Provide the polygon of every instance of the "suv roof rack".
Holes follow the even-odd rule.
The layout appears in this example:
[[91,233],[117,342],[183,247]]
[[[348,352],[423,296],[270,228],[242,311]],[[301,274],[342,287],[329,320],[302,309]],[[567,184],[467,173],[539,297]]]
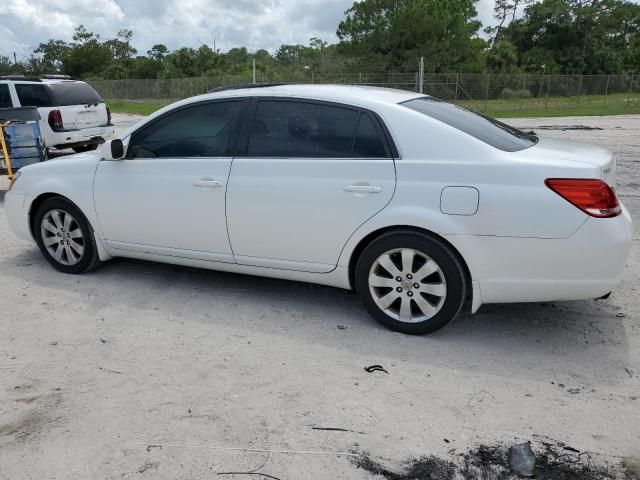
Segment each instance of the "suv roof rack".
[[42,80],[41,79],[33,77],[27,77],[23,75],[6,75],[4,76],[0,76],[0,80],[15,80],[28,81],[39,82]]
[[75,80],[75,79],[68,75],[58,74],[47,74],[42,76],[42,78],[46,79],[50,79],[69,80]]
[[259,83],[255,84],[251,83],[247,83],[245,84],[235,84],[223,86],[211,89],[208,93],[214,93],[232,90],[270,87],[286,85],[286,83]]

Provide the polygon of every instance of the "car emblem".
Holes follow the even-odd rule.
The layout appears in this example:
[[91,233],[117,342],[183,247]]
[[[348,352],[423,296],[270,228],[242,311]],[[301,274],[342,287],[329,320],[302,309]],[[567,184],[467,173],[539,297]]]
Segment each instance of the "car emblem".
[[603,175],[608,175],[611,171],[611,167],[606,167],[608,168],[604,168],[602,172],[603,172]]

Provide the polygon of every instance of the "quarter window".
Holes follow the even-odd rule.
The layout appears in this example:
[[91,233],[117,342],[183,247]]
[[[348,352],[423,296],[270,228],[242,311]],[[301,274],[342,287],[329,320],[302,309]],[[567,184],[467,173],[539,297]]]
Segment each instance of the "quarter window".
[[366,158],[384,158],[389,157],[386,150],[385,143],[378,129],[369,114],[363,113],[360,117],[359,123],[354,145],[354,156]]
[[230,101],[200,104],[175,111],[157,120],[133,135],[128,150],[128,158],[200,157],[232,156],[232,141],[237,125],[237,121],[243,105],[243,101]]
[[6,84],[0,84],[0,108],[10,108],[13,106],[8,85]]
[[54,105],[47,91],[43,85],[35,84],[15,84],[16,92],[18,96],[21,106],[26,107],[50,107]]
[[247,154],[252,157],[318,157],[343,158],[352,156],[353,142],[359,112],[350,109],[312,103],[292,101],[278,101],[264,100],[259,102],[252,125]]

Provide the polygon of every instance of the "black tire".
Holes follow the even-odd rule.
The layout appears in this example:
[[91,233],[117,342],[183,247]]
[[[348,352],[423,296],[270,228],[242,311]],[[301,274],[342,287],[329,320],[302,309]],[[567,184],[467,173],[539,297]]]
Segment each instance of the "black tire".
[[85,145],[73,147],[71,148],[77,153],[82,153],[90,151],[96,150],[98,146],[97,144],[93,144],[89,145]]
[[[446,243],[436,237],[413,231],[401,231],[383,234],[368,245],[358,259],[355,272],[355,289],[366,309],[376,320],[390,329],[404,334],[420,335],[434,332],[444,327],[456,318],[465,303],[467,284],[465,269],[456,255]],[[407,302],[410,306],[411,316],[415,314],[418,320],[422,313],[416,302],[418,294],[423,299],[430,299],[429,295],[424,295],[406,285],[405,280],[394,288],[386,286],[380,289],[369,286],[369,277],[378,259],[386,253],[392,252],[390,258],[394,259],[394,265],[398,266],[398,258],[393,255],[402,255],[401,249],[411,249],[417,254],[424,255],[436,263],[439,269],[435,274],[437,281],[445,286],[446,293],[436,300],[439,309],[432,317],[413,323],[405,322],[391,316],[392,310],[400,308],[400,303],[405,301],[404,295],[412,295]],[[389,315],[376,302],[373,295],[377,295],[379,300],[388,292],[399,298],[388,307]],[[419,288],[426,284],[419,284],[413,283],[414,288]],[[429,262],[416,255],[417,261]],[[392,277],[388,281],[395,282],[399,277]],[[403,284],[407,289],[401,291]],[[431,277],[425,277],[431,282]],[[395,294],[394,290],[400,293]]]
[[[45,258],[56,270],[70,274],[79,274],[87,272],[102,264],[99,259],[93,230],[81,210],[68,200],[62,197],[53,197],[44,201],[37,211],[33,220],[33,230],[37,244]],[[63,253],[63,257],[59,262],[45,245],[45,238],[43,238],[43,222],[48,215],[56,210],[71,215],[73,221],[67,230],[75,231],[79,229],[82,234],[82,243],[83,250],[80,255],[74,250],[72,254],[76,256],[74,264],[64,264],[65,258],[68,262],[68,253]],[[47,230],[45,234],[47,240],[63,237]],[[49,247],[52,248],[57,247],[57,242]]]

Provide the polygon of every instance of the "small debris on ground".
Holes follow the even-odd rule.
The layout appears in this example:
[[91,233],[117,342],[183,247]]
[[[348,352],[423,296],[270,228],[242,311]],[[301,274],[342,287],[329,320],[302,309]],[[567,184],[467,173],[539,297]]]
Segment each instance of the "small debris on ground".
[[367,373],[371,373],[376,371],[380,371],[388,374],[389,372],[386,370],[380,365],[373,365],[371,366],[365,367],[364,369]]
[[139,467],[138,472],[139,473],[143,473],[151,469],[157,469],[159,464],[157,462],[147,461],[144,464]]
[[520,444],[516,444],[511,447],[509,451],[509,464],[513,472],[525,477],[533,477],[536,460],[535,454],[533,452],[530,443],[524,443]]
[[347,327],[343,325],[337,325],[337,328],[341,330],[347,329]]
[[[440,458],[432,455],[406,461],[403,469],[388,467],[374,460],[365,453],[352,460],[357,467],[388,480],[518,480],[525,476],[516,472],[512,466],[511,456],[515,445],[511,449],[504,445],[481,445],[465,453],[455,454],[455,450],[451,450],[448,458]],[[585,452],[581,452],[560,442],[537,442],[531,449],[531,444],[519,444],[529,446],[535,459],[535,465],[530,476],[543,480],[616,480],[622,478],[634,479],[628,476],[629,465],[626,461],[617,466],[599,465]],[[532,457],[528,454],[523,457],[530,461]],[[537,453],[533,453],[534,448]]]

